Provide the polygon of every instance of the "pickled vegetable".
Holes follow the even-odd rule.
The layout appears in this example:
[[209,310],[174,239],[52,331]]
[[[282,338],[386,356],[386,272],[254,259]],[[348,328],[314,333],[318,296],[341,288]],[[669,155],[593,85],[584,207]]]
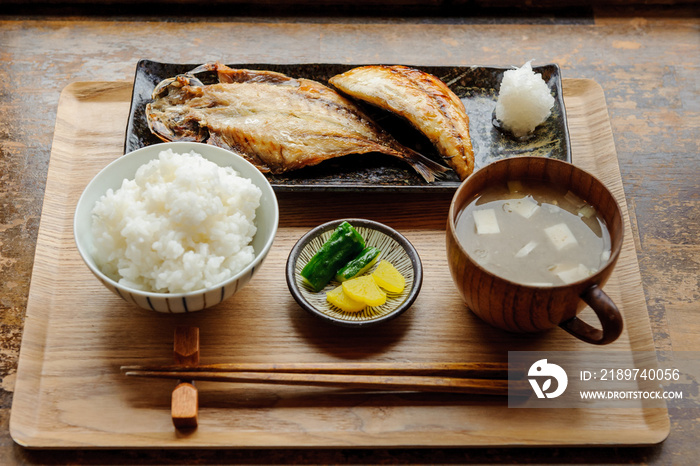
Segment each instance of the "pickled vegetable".
[[334,306],[342,310],[342,311],[354,313],[363,310],[367,305],[363,302],[354,300],[346,295],[343,291],[342,286],[339,286],[334,289],[326,293],[327,301]]
[[391,263],[383,259],[372,274],[372,275],[378,286],[379,286],[389,292],[394,293],[399,293],[403,291],[405,287],[405,278]]
[[381,256],[381,252],[377,247],[368,246],[357,256],[340,269],[336,275],[336,280],[340,282],[362,275],[367,272],[370,268],[374,266]]
[[364,249],[365,245],[363,237],[348,222],[344,221],[337,227],[328,239],[305,266],[300,273],[304,281],[315,291],[319,291],[323,289],[335,275],[338,270],[355,257]]
[[356,301],[360,301],[369,306],[380,306],[386,302],[386,293],[380,289],[372,275],[365,275],[342,282],[342,290],[348,297]]

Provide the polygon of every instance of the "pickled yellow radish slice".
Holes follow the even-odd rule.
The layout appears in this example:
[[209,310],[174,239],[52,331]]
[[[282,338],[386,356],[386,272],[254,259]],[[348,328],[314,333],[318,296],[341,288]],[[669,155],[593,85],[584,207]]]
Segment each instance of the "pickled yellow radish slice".
[[405,287],[405,279],[401,273],[389,262],[383,259],[378,265],[372,275],[378,285],[379,286],[389,292],[394,293],[399,293],[403,291]]
[[362,302],[369,306],[380,306],[386,302],[386,293],[380,289],[372,275],[364,275],[346,281],[342,283],[342,290],[351,299]]
[[339,286],[326,293],[327,301],[332,305],[346,312],[356,313],[368,306],[363,302],[354,300],[346,295],[343,291],[342,286]]

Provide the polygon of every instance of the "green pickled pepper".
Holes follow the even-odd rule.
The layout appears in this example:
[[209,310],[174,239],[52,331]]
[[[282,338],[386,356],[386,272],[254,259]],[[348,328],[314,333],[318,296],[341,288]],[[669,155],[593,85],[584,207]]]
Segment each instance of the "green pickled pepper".
[[363,238],[352,225],[345,220],[335,229],[329,238],[314,255],[308,263],[303,267],[300,273],[305,282],[315,291],[320,291],[329,283],[339,269],[359,254],[365,248],[365,242]]

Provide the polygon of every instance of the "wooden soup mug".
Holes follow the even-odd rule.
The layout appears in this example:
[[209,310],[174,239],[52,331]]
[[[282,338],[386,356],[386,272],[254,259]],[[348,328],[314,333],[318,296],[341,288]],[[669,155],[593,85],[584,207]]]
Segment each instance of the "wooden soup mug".
[[[622,333],[623,323],[619,310],[602,288],[611,274],[619,256],[623,240],[623,222],[620,208],[611,192],[597,178],[569,163],[542,157],[515,157],[494,162],[477,171],[461,184],[452,199],[447,224],[446,243],[450,272],[462,298],[470,309],[485,322],[507,331],[522,333],[536,332],[559,326],[576,337],[586,342],[601,345],[611,343]],[[591,204],[604,219],[611,238],[611,255],[606,264],[597,272],[585,279],[568,284],[542,287],[519,284],[500,277],[486,270],[470,257],[460,243],[456,233],[456,222],[459,214],[470,201],[487,187],[509,181],[527,179],[563,186]],[[576,316],[586,305],[590,306],[600,321],[603,330],[592,327]]]

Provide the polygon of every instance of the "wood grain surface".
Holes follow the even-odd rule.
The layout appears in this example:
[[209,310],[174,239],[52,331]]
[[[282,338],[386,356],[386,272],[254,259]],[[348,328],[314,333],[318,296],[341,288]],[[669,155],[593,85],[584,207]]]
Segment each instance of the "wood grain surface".
[[[93,448],[272,447],[362,447],[514,445],[636,445],[658,443],[668,435],[669,423],[665,409],[621,409],[615,417],[600,409],[575,409],[575,425],[556,410],[509,410],[505,398],[461,397],[454,395],[346,392],[302,387],[259,387],[198,383],[200,405],[199,428],[187,436],[177,436],[170,423],[169,401],[173,382],[127,378],[118,370],[121,365],[167,363],[161,356],[172,347],[173,326],[194,325],[200,328],[200,362],[318,362],[350,360],[404,362],[507,362],[507,351],[600,351],[557,329],[533,336],[511,334],[489,327],[469,312],[460,299],[448,272],[445,249],[446,212],[449,196],[354,195],[322,193],[325,202],[310,207],[314,194],[284,196],[280,201],[280,227],[273,247],[255,278],[229,300],[208,310],[181,317],[140,310],[117,298],[90,274],[77,253],[72,235],[73,210],[85,185],[102,167],[121,154],[131,85],[127,83],[77,83],[67,86],[60,101],[36,253],[10,427],[16,442],[32,448],[89,447]],[[371,217],[397,228],[416,246],[424,265],[424,284],[420,295],[408,313],[375,329],[335,329],[305,313],[292,299],[285,283],[284,268],[290,249],[303,233],[325,219],[336,219],[341,211],[344,216]],[[601,178],[625,211],[626,207],[602,89],[591,80],[564,80],[565,105],[570,109],[570,128],[574,161]],[[653,351],[652,338],[633,244],[628,241],[623,247],[618,264],[605,288],[623,313],[627,328],[620,339],[604,350]],[[625,231],[630,238],[632,229],[625,214]],[[303,415],[291,417],[303,406]],[[374,414],[378,408],[383,414],[379,420]],[[472,420],[465,430],[463,419]]]
[[[394,63],[428,65],[515,65],[534,58],[536,63],[559,63],[564,77],[592,78],[602,86],[606,99],[641,277],[638,287],[644,293],[656,349],[678,353],[700,351],[700,281],[700,187],[697,174],[699,170],[700,48],[697,2],[663,1],[667,6],[644,6],[642,1],[629,8],[609,7],[613,2],[578,2],[579,7],[552,10],[523,7],[498,9],[499,2],[484,2],[493,8],[467,8],[432,11],[398,8],[357,12],[348,8],[266,9],[255,10],[237,5],[225,7],[219,2],[178,9],[172,6],[76,8],[57,3],[49,8],[34,5],[17,7],[4,3],[0,20],[0,355],[0,464],[223,464],[234,463],[259,464],[433,464],[502,463],[653,464],[696,465],[700,452],[697,434],[700,423],[700,403],[689,399],[686,405],[670,407],[671,435],[659,446],[629,448],[492,448],[309,449],[145,450],[27,450],[14,443],[9,434],[9,422],[28,294],[60,95],[65,86],[74,81],[131,81],[136,63],[141,57],[180,64],[219,59],[232,63]],[[286,224],[303,232],[304,225],[286,217]],[[105,125],[95,122],[94,134],[102,138]],[[403,207],[399,199],[387,208]],[[373,412],[379,422],[382,410]]]

